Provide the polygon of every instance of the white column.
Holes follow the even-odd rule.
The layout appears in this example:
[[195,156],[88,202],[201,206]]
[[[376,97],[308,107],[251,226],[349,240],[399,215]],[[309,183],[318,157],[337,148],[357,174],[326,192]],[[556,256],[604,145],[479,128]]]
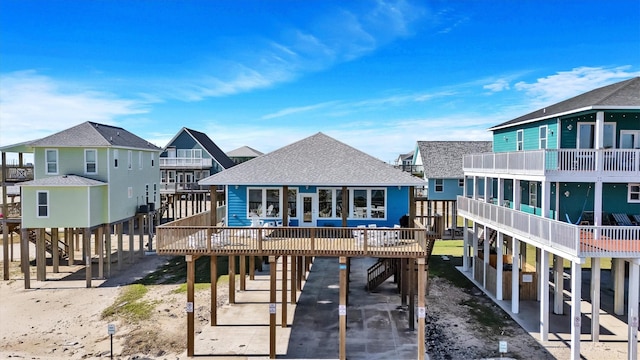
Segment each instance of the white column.
[[550,218],[550,210],[551,190],[551,186],[550,188],[551,183],[548,181],[542,181],[541,184],[541,205],[542,217],[546,218]]
[[549,253],[544,250],[540,250],[540,269],[539,273],[540,283],[539,293],[540,301],[540,341],[548,341],[549,323]]
[[476,266],[476,263],[475,258],[477,254],[478,244],[478,233],[479,229],[478,225],[475,221],[473,227],[472,247],[472,251],[470,255],[471,265],[471,271],[472,277],[475,281]]
[[[594,226],[602,226],[602,214],[603,198],[602,200],[603,192],[603,184],[601,180],[597,180],[594,184]],[[600,239],[600,234],[597,230],[595,233],[596,236],[595,239]]]
[[564,277],[563,258],[554,254],[554,314],[562,315],[565,312],[563,311],[564,305],[563,295],[564,289]]
[[571,359],[576,360],[580,360],[580,344],[581,322],[581,264],[580,264],[572,260],[571,265],[571,339]]
[[630,262],[629,277],[629,294],[628,317],[628,359],[634,360],[638,360],[638,328],[639,314],[638,316],[639,308],[638,308],[640,285],[640,259],[636,259]]
[[612,271],[614,290],[614,313],[617,315],[624,315],[624,295],[625,291],[624,287],[625,271],[625,260],[618,258],[614,258],[612,261]]
[[519,240],[513,236],[512,245],[512,250],[513,254],[512,259],[512,303],[511,307],[512,309],[512,313],[516,314],[519,313],[519,280],[520,276],[519,271],[519,253],[520,249]]
[[473,189],[472,198],[475,200],[477,200],[479,195],[479,190],[478,192],[479,187],[478,182],[479,184],[478,178],[479,180],[479,177],[474,175],[473,178]]
[[502,178],[498,178],[497,193],[498,205],[501,206],[504,204],[504,179]]
[[591,317],[591,326],[592,342],[599,342],[599,328],[600,296],[601,274],[601,258],[592,258],[591,263],[591,285],[590,289],[592,310]]
[[498,231],[497,238],[497,260],[496,265],[497,269],[496,274],[497,272],[496,287],[496,300],[503,300],[503,252],[504,254],[503,245],[504,236],[502,232]]
[[[604,112],[600,111],[596,113],[596,118],[594,142],[594,148],[597,150],[603,149],[604,129]],[[595,169],[600,171],[603,170],[603,154],[601,151],[596,151],[595,160]]]
[[[540,248],[536,247],[535,255],[536,273],[539,275],[542,267],[541,258],[541,254],[543,250]],[[540,289],[542,285],[542,277],[538,275],[537,279],[538,279],[537,285],[538,289]],[[537,299],[535,300],[540,301],[541,299],[541,293],[539,290],[537,293]]]
[[464,224],[463,229],[463,271],[468,272],[470,267],[469,262],[469,239],[470,233],[468,230],[468,223],[467,225],[468,220],[464,217],[463,224]]
[[513,190],[513,199],[514,205],[513,209],[516,210],[520,210],[521,198],[520,180],[518,179],[514,179]]
[[489,265],[490,253],[489,255],[490,249],[489,245],[490,239],[490,234],[491,228],[485,226],[483,236],[484,237],[483,242],[483,286],[486,290],[487,280],[487,269]]
[[492,182],[492,178],[484,176],[484,188],[483,190],[485,202],[489,203],[491,202]]

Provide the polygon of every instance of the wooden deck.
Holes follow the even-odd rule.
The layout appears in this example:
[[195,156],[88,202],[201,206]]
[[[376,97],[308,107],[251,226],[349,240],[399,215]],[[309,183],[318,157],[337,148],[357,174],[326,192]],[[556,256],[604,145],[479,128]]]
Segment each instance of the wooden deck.
[[620,253],[625,253],[636,254],[640,253],[640,228],[629,227],[621,227],[617,232],[623,231],[628,233],[627,236],[633,234],[637,239],[612,238],[611,236],[601,235],[599,239],[596,239],[592,231],[580,230],[580,248],[581,252],[597,252]]
[[255,228],[245,227],[195,226],[175,226],[170,223],[157,228],[157,253],[165,255],[241,255],[278,256],[282,255],[305,256],[389,257],[394,258],[410,258],[427,257],[437,236],[419,228],[358,228],[316,227],[312,228],[296,227],[261,227]]

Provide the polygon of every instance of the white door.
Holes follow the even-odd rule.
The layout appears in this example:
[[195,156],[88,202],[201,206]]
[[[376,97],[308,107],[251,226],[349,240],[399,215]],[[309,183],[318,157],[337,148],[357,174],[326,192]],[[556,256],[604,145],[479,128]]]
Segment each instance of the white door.
[[315,194],[300,194],[300,208],[301,210],[299,226],[304,227],[316,227],[317,209],[317,203]]

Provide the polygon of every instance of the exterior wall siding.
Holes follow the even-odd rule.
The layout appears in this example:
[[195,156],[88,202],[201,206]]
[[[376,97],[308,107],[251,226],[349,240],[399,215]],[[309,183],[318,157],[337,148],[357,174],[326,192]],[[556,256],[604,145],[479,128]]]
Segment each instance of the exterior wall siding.
[[[89,227],[103,222],[92,223],[89,219],[89,192],[87,187],[40,187],[30,186],[22,188],[22,194],[23,198],[22,205],[22,221],[25,228],[77,227]],[[49,191],[49,217],[45,218],[37,218],[37,202],[36,195],[38,191]],[[106,186],[98,186],[94,192],[106,194]]]
[[494,152],[502,152],[517,151],[517,131],[521,129],[523,130],[523,150],[536,150],[540,148],[539,139],[539,127],[546,125],[547,127],[547,149],[554,149],[558,147],[558,122],[556,118],[548,120],[527,124],[517,127],[513,127],[504,129],[500,129],[493,132],[493,146]]
[[432,200],[455,201],[458,195],[463,195],[464,190],[463,187],[459,186],[459,179],[443,179],[443,192],[437,192],[436,190],[435,179],[431,178],[433,179],[428,179],[428,199]]

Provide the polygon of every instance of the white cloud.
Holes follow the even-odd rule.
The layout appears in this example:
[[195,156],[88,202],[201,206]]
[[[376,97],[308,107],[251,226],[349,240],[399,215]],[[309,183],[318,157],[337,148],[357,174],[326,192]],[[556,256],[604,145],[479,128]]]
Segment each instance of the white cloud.
[[553,104],[591,90],[633,77],[640,76],[640,71],[629,71],[631,66],[608,67],[580,67],[541,78],[536,79],[534,83],[529,83],[522,81],[515,84],[513,89],[525,92],[531,99],[533,107],[537,108],[543,106]]
[[488,90],[492,92],[498,92],[510,89],[509,81],[505,79],[500,79],[490,84],[484,85],[483,88]]
[[58,82],[48,77],[39,74],[35,71],[22,71],[5,74],[0,77],[0,120],[2,124],[2,129],[0,137],[0,144],[5,145],[36,139],[78,124],[87,121],[91,121],[109,124],[115,124],[117,118],[146,113],[145,104],[139,101],[120,98],[112,94],[81,87],[75,84]]

